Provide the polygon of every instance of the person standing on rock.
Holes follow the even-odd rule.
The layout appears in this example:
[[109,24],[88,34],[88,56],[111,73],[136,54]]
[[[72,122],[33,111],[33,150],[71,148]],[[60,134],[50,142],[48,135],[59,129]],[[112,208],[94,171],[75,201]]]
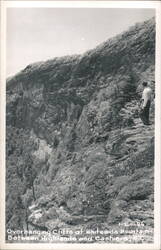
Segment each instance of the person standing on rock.
[[142,84],[144,89],[143,90],[141,102],[141,108],[140,117],[142,121],[144,124],[145,125],[150,125],[149,120],[149,113],[151,102],[152,93],[152,89],[149,87],[147,82],[143,82]]

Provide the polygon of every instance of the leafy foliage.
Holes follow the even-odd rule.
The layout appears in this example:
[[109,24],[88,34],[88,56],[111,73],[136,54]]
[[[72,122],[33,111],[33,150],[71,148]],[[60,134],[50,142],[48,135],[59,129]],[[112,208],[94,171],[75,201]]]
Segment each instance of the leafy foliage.
[[[29,131],[8,126],[7,128],[6,139],[7,164],[6,173],[6,184],[7,182],[6,191],[6,222],[8,223],[14,215],[16,213],[19,219],[12,225],[14,228],[19,227],[19,222],[22,218],[20,211],[24,212],[25,207],[21,196],[25,193],[27,189],[33,189],[34,183],[35,178],[37,173],[35,169],[33,164],[34,158],[32,154],[36,148],[35,142],[31,139]],[[35,198],[33,193],[32,199]]]

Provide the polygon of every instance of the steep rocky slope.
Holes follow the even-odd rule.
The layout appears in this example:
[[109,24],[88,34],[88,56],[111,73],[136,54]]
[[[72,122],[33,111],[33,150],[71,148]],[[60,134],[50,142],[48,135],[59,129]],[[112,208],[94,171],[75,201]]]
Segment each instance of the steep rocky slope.
[[[119,230],[119,239],[112,239],[106,238],[100,242],[153,242],[153,206],[154,138],[154,101],[151,108],[151,119],[152,125],[147,127],[141,124],[138,113],[141,84],[143,80],[153,81],[155,65],[155,21],[152,19],[143,23],[135,25],[127,31],[91,50],[82,55],[68,56],[47,61],[35,63],[28,66],[22,71],[7,81],[7,101],[6,112],[7,134],[6,205],[6,227],[14,230],[21,229],[38,229],[43,231],[68,228],[73,229],[82,228],[84,237],[87,229],[116,230],[123,229],[122,234]],[[129,233],[131,229],[136,230],[132,238]],[[138,230],[140,223],[141,223],[142,233]],[[92,237],[91,242],[98,241]],[[54,238],[51,242],[57,242]],[[85,238],[83,242],[89,242]],[[112,236],[116,236],[113,232]]]

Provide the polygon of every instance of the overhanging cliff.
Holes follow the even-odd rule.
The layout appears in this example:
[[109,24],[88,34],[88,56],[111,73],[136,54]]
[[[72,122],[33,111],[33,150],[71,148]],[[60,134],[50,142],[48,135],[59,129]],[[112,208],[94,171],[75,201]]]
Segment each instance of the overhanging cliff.
[[151,107],[151,117],[152,125],[148,127],[143,126],[138,115],[138,101],[140,97],[140,84],[145,80],[154,81],[155,59],[155,21],[152,19],[141,24],[137,24],[127,31],[91,50],[82,55],[69,56],[32,64],[28,66],[22,71],[7,81],[7,104],[6,108],[7,136],[6,207],[6,219],[7,227],[15,229],[33,227],[52,231],[54,228],[83,226],[85,228],[92,228],[117,227],[119,222],[134,222],[138,220],[145,223],[145,228],[150,230],[150,235],[144,235],[143,241],[152,241],[153,215],[154,129],[154,101]]

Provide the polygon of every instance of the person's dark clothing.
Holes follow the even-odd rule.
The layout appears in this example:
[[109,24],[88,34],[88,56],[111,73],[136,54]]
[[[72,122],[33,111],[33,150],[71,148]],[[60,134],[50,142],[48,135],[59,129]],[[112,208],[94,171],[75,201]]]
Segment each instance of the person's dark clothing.
[[144,125],[149,125],[149,113],[151,101],[149,100],[148,99],[146,106],[145,107],[141,109],[140,116],[141,120],[143,121]]

